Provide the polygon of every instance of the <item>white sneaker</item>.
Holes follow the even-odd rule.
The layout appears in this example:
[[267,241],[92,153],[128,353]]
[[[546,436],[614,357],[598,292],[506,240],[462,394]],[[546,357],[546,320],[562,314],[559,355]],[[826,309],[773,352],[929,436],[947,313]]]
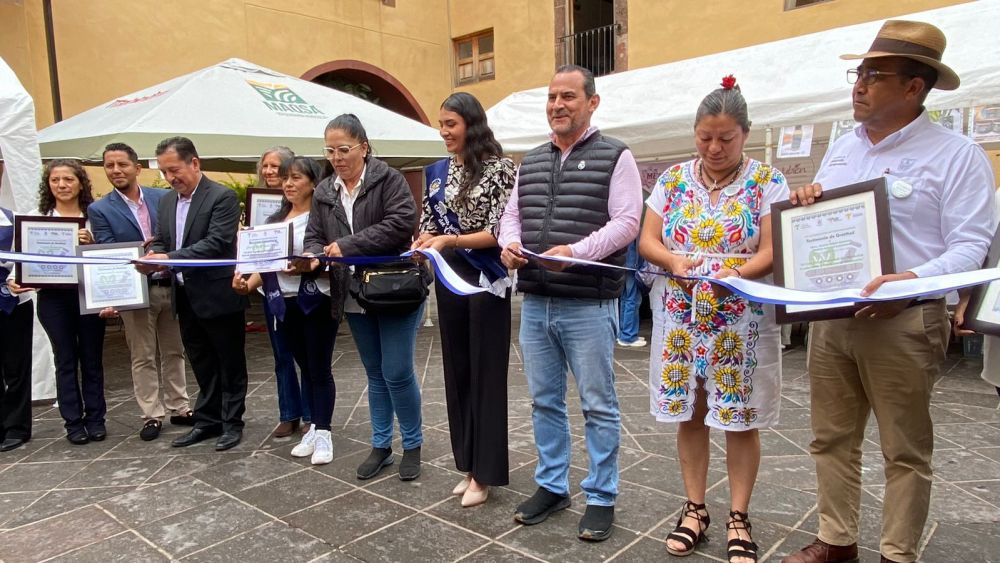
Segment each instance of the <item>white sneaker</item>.
[[631,342],[625,342],[620,339],[617,340],[617,345],[625,347],[643,347],[647,345],[647,340],[643,337],[638,337],[635,341]]
[[291,457],[307,457],[313,454],[317,437],[317,432],[314,424],[310,426],[309,431],[304,435],[299,444],[294,447],[291,452]]
[[330,463],[333,459],[333,449],[331,432],[327,430],[319,430],[315,432],[315,439],[314,444],[315,450],[312,455],[311,462],[314,465],[320,465]]

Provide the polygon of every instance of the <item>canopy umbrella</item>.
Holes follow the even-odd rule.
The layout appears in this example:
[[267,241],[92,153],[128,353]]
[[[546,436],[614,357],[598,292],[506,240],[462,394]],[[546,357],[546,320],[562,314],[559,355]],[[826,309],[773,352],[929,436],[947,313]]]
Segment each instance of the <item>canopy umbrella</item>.
[[[715,54],[599,77],[595,82],[602,101],[592,121],[605,133],[624,141],[639,159],[681,157],[694,153],[693,118],[702,97],[718,86],[723,76],[735,73],[748,104],[753,126],[746,150],[763,148],[767,128],[805,124],[824,124],[852,118],[851,85],[846,81],[845,70],[856,67],[859,61],[841,61],[839,54],[865,52],[882,24],[881,20],[819,32]],[[992,0],[963,4],[892,18],[925,21],[940,27],[949,40],[942,60],[961,76],[961,87],[953,91],[932,90],[926,104],[931,109],[964,108],[1000,102],[1000,62],[993,56],[996,24],[1000,19],[1000,2]],[[514,92],[487,111],[491,127],[507,152],[522,153],[548,140],[549,127],[545,115],[547,87]]]
[[356,114],[366,129],[375,155],[397,168],[422,165],[448,155],[436,129],[351,95],[271,70],[236,57],[220,63],[107,102],[42,130],[39,139],[42,158],[76,158],[88,161],[100,161],[105,144],[122,141],[133,147],[142,159],[153,159],[156,144],[164,138],[180,135],[192,138],[206,170],[243,170],[270,146],[286,145],[300,156],[322,157],[324,126],[335,116],[345,113]]

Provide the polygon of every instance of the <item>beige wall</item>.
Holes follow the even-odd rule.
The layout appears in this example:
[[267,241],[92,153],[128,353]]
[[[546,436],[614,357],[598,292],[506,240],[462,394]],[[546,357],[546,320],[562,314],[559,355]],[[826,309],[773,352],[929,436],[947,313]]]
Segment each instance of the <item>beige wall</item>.
[[[550,0],[517,0],[495,1],[471,0],[449,0],[449,13],[452,39],[493,28],[495,48],[495,79],[455,88],[475,95],[487,109],[514,91],[547,85],[555,66],[554,8]],[[448,55],[449,84],[455,85],[453,69],[454,56],[450,47]]]
[[628,2],[629,66],[634,69],[720,52],[834,28],[962,3],[965,0],[836,0],[785,11],[785,0],[673,0],[669,1],[640,0]]
[[[450,52],[446,0],[399,1],[396,7],[384,6],[380,0],[172,0],[168,2],[149,0],[53,0],[53,16],[63,113],[66,118],[103,102],[235,56],[297,76],[322,63],[347,59],[363,61],[385,70],[407,88],[427,115],[435,115],[441,100],[452,91],[450,67],[442,62]],[[0,55],[8,62],[36,101],[39,128],[53,123],[41,1],[27,0],[20,2],[0,2]]]

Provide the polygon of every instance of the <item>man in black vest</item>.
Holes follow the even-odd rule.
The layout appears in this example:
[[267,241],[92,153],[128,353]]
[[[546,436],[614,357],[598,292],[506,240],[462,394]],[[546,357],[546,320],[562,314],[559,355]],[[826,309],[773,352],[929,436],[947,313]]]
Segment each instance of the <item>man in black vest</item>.
[[614,384],[613,353],[618,330],[618,303],[625,281],[621,270],[573,267],[541,261],[528,262],[520,247],[536,253],[585,259],[621,266],[625,260],[625,247],[638,236],[642,204],[640,175],[630,150],[620,141],[604,136],[589,122],[600,101],[591,71],[576,65],[560,66],[550,83],[546,110],[553,140],[526,153],[520,169],[517,182],[501,222],[499,238],[504,265],[519,270],[518,289],[525,294],[519,338],[533,404],[533,425],[539,460],[534,474],[539,490],[516,509],[515,520],[527,525],[541,523],[553,512],[569,507],[570,431],[565,399],[568,367],[577,381],[584,417],[589,474],[581,483],[588,505],[579,527],[578,538],[599,542],[611,536],[618,485],[618,453],[620,438],[620,413]]

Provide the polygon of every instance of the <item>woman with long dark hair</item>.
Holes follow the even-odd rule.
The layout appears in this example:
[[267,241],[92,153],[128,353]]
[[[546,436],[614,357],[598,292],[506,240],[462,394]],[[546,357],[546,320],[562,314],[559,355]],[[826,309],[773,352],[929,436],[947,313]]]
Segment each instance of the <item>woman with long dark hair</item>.
[[[301,441],[290,453],[295,457],[310,457],[313,465],[329,463],[333,459],[331,421],[336,391],[331,370],[333,348],[339,319],[331,317],[329,280],[310,272],[303,272],[297,260],[285,272],[256,274],[245,278],[237,272],[232,280],[235,292],[245,295],[258,288],[265,289],[265,300],[271,312],[274,338],[292,355],[299,366],[302,378],[301,385],[304,404],[313,415],[311,423]],[[268,219],[268,223],[292,223],[293,253],[298,255],[303,252],[303,243],[312,205],[313,194],[321,173],[320,166],[313,160],[303,157],[293,157],[281,161],[278,173],[284,193],[281,208]],[[293,387],[299,388],[297,377]]]
[[[300,384],[299,374],[295,370],[296,359],[286,340],[278,336],[275,329],[275,315],[266,299],[263,306],[269,338],[272,348],[275,366],[275,377],[278,396],[279,422],[272,435],[281,438],[291,436],[303,425],[303,431],[309,430],[311,418],[308,390]],[[256,166],[257,174],[257,187],[273,189],[283,189],[286,179],[281,176],[280,167],[295,156],[291,149],[283,146],[274,146],[266,150],[261,156]],[[288,198],[283,198],[283,205],[289,205]]]
[[486,502],[490,486],[502,486],[508,484],[507,429],[507,372],[510,342],[510,292],[506,269],[501,265],[496,237],[499,221],[513,188],[515,175],[512,161],[505,157],[489,126],[482,106],[474,96],[460,91],[451,95],[442,104],[439,115],[439,129],[451,157],[428,168],[420,235],[413,245],[414,250],[432,248],[440,252],[451,267],[469,283],[486,287],[491,291],[469,296],[460,296],[436,283],[436,289],[451,443],[457,469],[466,475],[452,492],[462,496],[461,505],[468,507]]
[[[344,114],[332,120],[324,130],[325,152],[336,173],[317,186],[305,239],[305,252],[332,257],[368,256],[396,256],[408,249],[419,220],[416,205],[404,176],[372,155],[366,132],[356,115]],[[372,433],[372,451],[357,469],[357,479],[370,480],[394,461],[391,447],[394,419],[398,420],[402,440],[403,458],[399,468],[399,478],[407,482],[420,476],[422,436],[420,392],[414,369],[415,340],[424,305],[422,298],[405,311],[380,311],[369,302],[367,311],[348,291],[350,272],[345,266],[330,264],[331,304],[334,319],[345,313],[367,374]],[[369,275],[377,273],[375,264],[354,267],[355,285],[360,286]],[[308,266],[314,269],[320,265],[314,258]]]
[[[47,288],[38,290],[37,315],[51,342],[56,368],[57,400],[69,442],[78,445],[104,440],[107,435],[105,424],[106,406],[104,394],[103,353],[105,322],[98,314],[81,315],[77,287],[67,288]],[[61,217],[87,217],[87,208],[94,200],[90,179],[79,161],[66,159],[48,161],[44,168],[39,189],[39,204],[38,215]],[[88,227],[78,230],[78,244],[90,244],[95,241]],[[11,289],[19,290],[14,284]]]

